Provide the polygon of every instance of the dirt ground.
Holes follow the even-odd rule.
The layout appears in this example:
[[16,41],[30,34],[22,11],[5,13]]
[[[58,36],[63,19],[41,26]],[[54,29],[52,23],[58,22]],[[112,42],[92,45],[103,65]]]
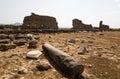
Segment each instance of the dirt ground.
[[[82,75],[83,75],[85,79],[120,79],[120,32],[80,32],[78,33],[60,33],[42,34],[44,33],[40,34],[39,33],[40,39],[38,43],[38,47],[35,49],[42,51],[42,44],[46,42],[49,43],[55,47],[65,52],[84,65],[85,69]],[[35,66],[38,61],[47,61],[47,59],[43,56],[45,55],[40,56],[40,57],[38,60],[26,59],[26,53],[31,50],[36,50],[34,49],[28,49],[26,43],[26,45],[18,47],[14,48],[16,49],[10,49],[12,50],[1,52],[0,50],[0,79],[67,79],[55,70],[53,66],[52,69],[50,69],[46,71],[41,71],[37,70]],[[87,50],[87,52],[83,55],[79,55],[77,52],[78,50],[81,45],[85,46]],[[19,74],[18,71],[20,67],[24,67],[26,69],[26,73],[24,74]],[[67,43],[68,39],[69,41],[70,39],[74,39],[75,41],[75,43],[70,43],[72,44]]]

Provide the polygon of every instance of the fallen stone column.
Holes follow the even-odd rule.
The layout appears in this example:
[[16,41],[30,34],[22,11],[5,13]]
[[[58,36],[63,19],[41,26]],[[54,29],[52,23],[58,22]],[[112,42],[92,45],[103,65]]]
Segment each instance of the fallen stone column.
[[[43,44],[42,49],[43,47],[43,53],[49,61],[55,68],[57,70],[63,75],[66,77],[71,78],[71,77],[81,75],[84,70],[84,68],[82,64],[78,62],[70,56],[67,54],[63,52],[48,44]],[[71,79],[80,79],[75,77],[73,78]]]

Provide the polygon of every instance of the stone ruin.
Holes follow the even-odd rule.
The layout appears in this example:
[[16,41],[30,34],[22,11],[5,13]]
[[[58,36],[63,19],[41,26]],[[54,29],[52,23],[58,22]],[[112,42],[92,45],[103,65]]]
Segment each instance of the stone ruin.
[[73,29],[86,30],[92,30],[93,28],[91,24],[89,25],[82,23],[82,21],[78,19],[73,19],[72,21]]
[[59,23],[56,22],[56,18],[48,16],[36,15],[38,14],[31,13],[31,16],[27,16],[25,17],[23,22],[22,29],[58,29],[58,25],[57,24]]
[[99,26],[99,30],[109,30],[109,26],[108,25],[104,25],[103,22],[104,21],[100,21]]

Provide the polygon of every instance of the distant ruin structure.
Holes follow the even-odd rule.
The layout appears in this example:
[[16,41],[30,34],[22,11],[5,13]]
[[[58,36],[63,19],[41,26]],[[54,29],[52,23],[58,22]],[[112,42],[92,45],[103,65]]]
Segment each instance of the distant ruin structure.
[[108,30],[109,30],[109,26],[108,25],[104,25],[102,20],[101,22],[100,20],[99,26],[99,30],[105,30],[103,31]]
[[93,28],[91,24],[89,25],[82,23],[82,21],[78,19],[73,19],[72,21],[73,29],[86,30],[92,30]]
[[31,16],[27,16],[25,17],[23,22],[22,29],[58,29],[58,24],[56,20],[56,18],[50,16],[46,16],[38,15],[34,13],[31,13]]

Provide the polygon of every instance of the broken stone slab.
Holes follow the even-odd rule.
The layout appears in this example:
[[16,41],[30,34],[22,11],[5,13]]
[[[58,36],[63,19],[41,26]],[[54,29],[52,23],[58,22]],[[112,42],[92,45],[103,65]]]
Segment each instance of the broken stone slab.
[[84,46],[80,46],[77,52],[77,53],[82,55],[86,53],[87,51],[86,47]]
[[26,56],[26,58],[33,59],[38,59],[40,56],[41,55],[43,54],[38,50],[32,50],[34,51],[29,51]]
[[0,34],[0,39],[9,39],[9,35],[7,34]]
[[43,53],[48,60],[49,60],[50,64],[52,64],[53,67],[56,67],[54,68],[60,72],[60,73],[66,77],[70,78],[71,76],[76,75],[81,75],[84,70],[84,66],[79,62],[77,61],[69,55],[64,52],[63,52],[58,49],[54,47],[49,44],[45,43],[45,45],[44,43],[42,47],[43,49]]
[[15,39],[26,39],[26,35],[22,34],[16,34],[15,37]]
[[18,46],[24,45],[26,45],[24,44],[28,42],[24,39],[20,39],[13,42],[13,43],[17,45]]
[[40,61],[39,64],[36,65],[36,67],[39,71],[43,71],[46,70],[51,69],[51,67],[49,63],[44,61]]
[[7,44],[11,42],[10,39],[3,39],[5,40],[0,40],[0,44]]
[[16,45],[14,44],[1,44],[0,47],[0,51],[7,51],[7,50],[16,48]]

